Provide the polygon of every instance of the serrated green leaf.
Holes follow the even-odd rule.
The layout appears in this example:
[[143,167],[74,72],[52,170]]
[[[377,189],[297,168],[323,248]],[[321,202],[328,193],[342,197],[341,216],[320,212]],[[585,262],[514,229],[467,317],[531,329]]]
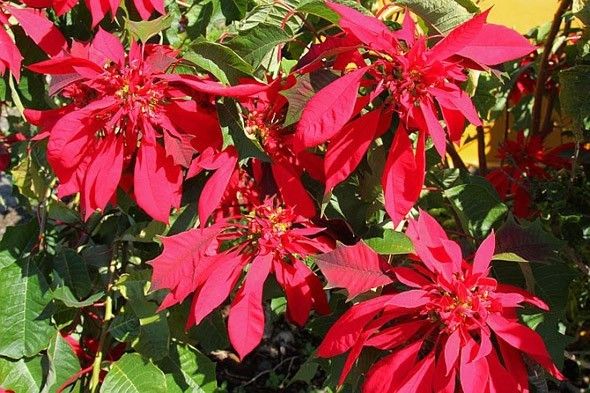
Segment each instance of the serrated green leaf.
[[327,6],[325,1],[319,0],[312,0],[310,1],[303,1],[297,6],[297,11],[307,13],[318,16],[327,20],[335,24],[337,24],[339,17],[337,13],[332,10]]
[[30,359],[21,359],[17,361],[13,361],[4,358],[0,358],[0,387],[20,393],[39,393],[43,386],[44,372],[42,362],[42,357],[38,356]]
[[260,65],[267,55],[273,51],[279,45],[288,42],[292,37],[278,26],[266,24],[260,24],[255,28],[247,31],[228,42],[228,46],[241,56],[246,61],[256,68]]
[[31,258],[26,258],[1,269],[0,270],[0,325],[0,355],[15,359],[34,356],[42,350],[47,348],[55,330],[51,324],[48,316],[43,313],[51,299],[45,279],[38,270]]
[[461,4],[467,5],[471,9],[477,8],[471,1],[461,0],[397,0],[396,5],[407,7],[413,12],[419,16],[432,28],[438,33],[446,34],[455,27],[469,19],[474,15]]
[[8,266],[19,260],[23,260],[26,254],[31,251],[31,250],[38,240],[38,233],[39,229],[36,220],[31,220],[25,224],[9,227],[7,227],[0,243],[0,268]]
[[100,390],[101,393],[118,393],[122,392],[131,393],[167,393],[167,382],[163,372],[151,362],[144,360],[138,353],[127,353],[120,359],[112,364],[111,368],[105,378]]
[[57,332],[52,339],[47,352],[47,356],[49,365],[47,380],[46,385],[49,389],[48,391],[52,393],[56,392],[61,385],[66,382],[69,378],[80,370],[80,362],[70,346],[63,338],[59,332]]
[[408,254],[413,252],[413,246],[411,240],[403,233],[388,229],[383,232],[383,237],[379,238],[372,238],[364,240],[365,243],[379,254],[386,254],[390,255],[401,254]]
[[201,40],[195,42],[190,45],[190,49],[184,55],[185,60],[192,62],[197,66],[210,73],[223,83],[228,84],[234,84],[238,83],[239,79],[245,77],[253,77],[253,71],[252,66],[248,63],[229,47],[216,43]]
[[43,175],[39,166],[29,154],[21,159],[19,163],[12,169],[11,173],[13,182],[18,188],[21,194],[27,197],[38,201],[44,198],[48,189],[49,185],[46,179]]

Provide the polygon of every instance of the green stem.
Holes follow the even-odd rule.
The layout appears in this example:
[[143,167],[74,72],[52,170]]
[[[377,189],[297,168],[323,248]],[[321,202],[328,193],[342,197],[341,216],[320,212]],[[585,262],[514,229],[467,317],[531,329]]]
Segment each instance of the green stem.
[[90,392],[94,393],[98,391],[100,380],[100,375],[103,357],[105,341],[106,341],[109,325],[114,316],[113,311],[113,303],[111,290],[112,290],[114,274],[116,270],[116,266],[118,261],[118,258],[115,245],[115,251],[109,266],[107,287],[105,305],[105,310],[103,323],[101,328],[101,332],[97,349],[93,363],[90,384]]

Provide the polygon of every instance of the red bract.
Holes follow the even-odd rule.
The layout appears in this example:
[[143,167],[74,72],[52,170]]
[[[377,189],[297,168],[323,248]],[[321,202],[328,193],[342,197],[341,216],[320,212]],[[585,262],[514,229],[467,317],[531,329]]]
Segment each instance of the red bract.
[[333,325],[317,351],[320,357],[331,357],[350,351],[340,379],[341,384],[364,347],[373,347],[389,352],[369,370],[363,388],[364,393],[401,392],[505,392],[528,391],[528,377],[524,356],[537,362],[557,378],[564,379],[551,360],[540,335],[518,322],[517,310],[525,302],[547,311],[547,307],[542,301],[520,289],[499,283],[488,274],[495,246],[493,233],[482,242],[471,264],[463,259],[460,246],[448,238],[437,222],[425,212],[421,212],[419,219],[410,221],[407,233],[413,243],[417,260],[409,265],[393,269],[397,280],[409,289],[404,292],[385,295],[355,305]]
[[0,26],[0,61],[0,75],[3,75],[9,69],[18,81],[20,77],[20,72],[22,57],[17,47],[3,26],[10,26],[9,20],[10,16],[14,17],[27,35],[42,49],[50,56],[58,55],[66,46],[66,40],[58,29],[40,11],[12,6],[7,2],[1,2],[0,7]]
[[195,229],[173,236],[161,239],[165,249],[162,254],[152,262],[154,289],[171,289],[160,308],[164,309],[181,302],[190,294],[194,293],[187,327],[199,323],[225,300],[239,281],[243,270],[247,267],[247,272],[231,304],[228,320],[228,330],[231,343],[242,358],[252,351],[262,339],[265,319],[262,304],[263,285],[268,275],[272,273],[285,292],[287,300],[287,317],[298,325],[304,325],[312,308],[321,313],[328,313],[328,304],[320,281],[304,262],[304,258],[315,253],[330,250],[330,244],[317,235],[324,229],[316,227],[306,218],[296,215],[292,209],[281,206],[276,199],[272,198],[255,207],[248,213],[219,220],[209,227]]
[[[92,27],[94,28],[109,13],[113,19],[115,17],[120,4],[124,0],[84,0],[86,5],[90,12],[92,17]],[[41,8],[52,8],[59,17],[72,9],[80,0],[23,0],[23,2],[32,7]],[[143,20],[147,20],[155,12],[161,14],[165,14],[164,0],[133,0],[133,3],[140,16]]]
[[533,212],[531,205],[532,201],[530,187],[532,180],[548,180],[550,176],[547,170],[551,168],[558,169],[570,165],[570,161],[558,155],[569,148],[573,148],[573,144],[563,145],[551,150],[544,149],[542,137],[537,136],[525,137],[524,132],[519,132],[516,140],[507,140],[498,148],[498,156],[501,160],[500,167],[490,172],[487,177],[503,200],[507,200],[511,196],[514,202],[513,209],[516,216],[528,218]]
[[[400,121],[382,178],[386,208],[393,221],[397,223],[403,218],[419,196],[424,176],[424,139],[426,134],[430,135],[438,152],[444,157],[446,146],[446,134],[438,119],[443,118],[451,140],[457,141],[463,132],[465,119],[479,126],[480,120],[468,95],[462,91],[460,86],[466,79],[466,68],[481,69],[523,56],[534,49],[523,36],[505,27],[486,23],[487,11],[457,27],[431,48],[427,48],[427,37],[416,35],[416,28],[410,14],[406,14],[402,29],[394,32],[376,18],[369,17],[343,5],[328,3],[340,16],[339,26],[345,31],[344,37],[332,38],[312,49],[301,65],[303,70],[313,69],[315,60],[336,55],[332,67],[343,72],[343,76],[318,92],[308,103],[303,112],[297,128],[296,141],[299,150],[329,141],[325,162],[326,192],[343,180],[356,168],[373,140],[381,136],[389,127],[393,114],[398,114]],[[418,130],[419,136],[415,154],[407,134],[408,131]],[[375,108],[366,114],[361,111],[372,101]],[[387,92],[386,98],[379,98],[382,92]],[[362,87],[363,95],[358,94]]]
[[[177,62],[176,52],[165,46],[132,44],[128,55],[116,37],[100,29],[90,45],[75,43],[69,54],[29,66],[34,71],[53,76],[50,93],[59,92],[71,102],[64,107],[44,112],[28,110],[26,114],[30,122],[43,128],[41,136],[49,136],[47,152],[49,162],[60,181],[59,196],[80,192],[82,208],[87,219],[96,209],[102,209],[113,199],[118,185],[130,184],[124,178],[132,178],[135,201],[153,218],[167,223],[170,208],[180,207],[182,169],[189,166],[195,152],[221,148],[222,138],[212,98],[209,94],[200,94],[191,89],[192,101],[183,86],[175,87],[175,82],[168,81],[166,71]],[[205,87],[210,90],[223,87],[210,81],[202,81]]]
[[20,133],[7,136],[0,136],[0,172],[6,171],[10,165],[11,159],[11,155],[10,151],[11,145],[17,142],[25,141],[26,137]]

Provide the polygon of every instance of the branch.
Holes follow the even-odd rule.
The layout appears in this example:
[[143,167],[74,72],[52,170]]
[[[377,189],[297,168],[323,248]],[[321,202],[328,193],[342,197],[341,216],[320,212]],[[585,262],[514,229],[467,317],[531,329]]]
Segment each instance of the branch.
[[535,89],[535,94],[532,115],[532,119],[531,130],[532,134],[540,133],[542,109],[542,104],[546,81],[548,77],[548,65],[553,46],[561,25],[561,21],[563,16],[570,6],[573,0],[561,0],[561,1],[553,19],[549,33],[544,47]]
[[487,160],[485,150],[485,137],[484,130],[483,126],[477,126],[477,138],[478,156],[480,176],[485,177],[487,174],[488,169],[487,166]]

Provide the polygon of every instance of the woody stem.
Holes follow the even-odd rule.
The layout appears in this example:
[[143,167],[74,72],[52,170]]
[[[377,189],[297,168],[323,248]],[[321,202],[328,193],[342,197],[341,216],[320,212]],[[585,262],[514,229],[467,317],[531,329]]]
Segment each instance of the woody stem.
[[532,114],[531,134],[537,134],[540,132],[542,111],[542,104],[546,81],[548,77],[548,65],[554,43],[560,28],[562,17],[571,5],[572,0],[561,0],[551,25],[549,33],[544,46],[535,88],[535,93]]

